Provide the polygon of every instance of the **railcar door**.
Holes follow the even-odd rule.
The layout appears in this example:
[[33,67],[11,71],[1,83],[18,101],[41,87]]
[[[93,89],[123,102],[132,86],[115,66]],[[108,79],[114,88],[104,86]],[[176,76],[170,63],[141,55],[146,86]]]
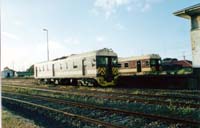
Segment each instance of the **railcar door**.
[[52,73],[54,77],[55,75],[55,71],[54,64],[52,64]]
[[137,72],[141,72],[141,61],[137,61]]
[[82,75],[85,76],[86,74],[86,63],[85,65],[86,60],[85,57],[82,61]]
[[36,78],[38,75],[38,71],[36,66],[36,72],[35,70],[36,74]]

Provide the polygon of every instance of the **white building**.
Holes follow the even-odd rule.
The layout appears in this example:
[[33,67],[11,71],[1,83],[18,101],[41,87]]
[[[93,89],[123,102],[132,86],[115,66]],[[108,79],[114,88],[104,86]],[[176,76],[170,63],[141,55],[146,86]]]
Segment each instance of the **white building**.
[[14,70],[7,67],[6,66],[2,72],[2,78],[13,78],[15,76],[16,72]]

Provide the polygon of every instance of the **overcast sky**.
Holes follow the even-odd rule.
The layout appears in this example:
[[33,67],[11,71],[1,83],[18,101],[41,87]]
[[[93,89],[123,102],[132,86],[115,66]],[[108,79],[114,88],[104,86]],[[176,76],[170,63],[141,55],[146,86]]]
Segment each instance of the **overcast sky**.
[[183,8],[199,3],[199,0],[2,0],[1,3],[2,8],[1,11],[1,42],[1,69],[7,66],[16,70],[23,70],[35,63],[47,60],[46,34],[43,28],[49,29],[49,47],[50,59],[67,55],[73,54],[104,48],[112,48],[121,57],[135,56],[153,53],[158,53],[162,58],[171,57],[182,59],[184,53],[187,59],[191,59],[190,32],[190,21],[174,16],[172,13]]

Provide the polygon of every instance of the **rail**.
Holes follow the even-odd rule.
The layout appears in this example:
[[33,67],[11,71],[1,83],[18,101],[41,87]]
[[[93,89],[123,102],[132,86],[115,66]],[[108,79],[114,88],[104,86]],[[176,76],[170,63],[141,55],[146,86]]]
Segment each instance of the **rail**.
[[21,100],[16,99],[3,96],[2,95],[2,100],[6,100],[19,103],[29,105],[30,108],[30,106],[35,107],[46,110],[53,112],[59,113],[60,114],[64,114],[62,115],[74,118],[77,118],[83,121],[94,124],[99,125],[106,126],[104,127],[111,128],[125,128],[121,126],[117,126],[109,123],[94,119],[79,115],[66,112],[60,110],[45,106],[29,102]]
[[107,112],[112,113],[110,112],[115,113],[123,114],[131,116],[138,116],[150,119],[154,119],[159,120],[164,122],[177,123],[185,124],[194,126],[198,126],[200,125],[200,121],[189,119],[172,118],[172,117],[163,116],[151,114],[148,114],[140,112],[136,112],[123,110],[110,108],[106,107],[101,107],[93,105],[91,105],[80,103],[68,101],[63,100],[56,98],[49,98],[44,96],[34,95],[28,95],[16,93],[13,93],[9,92],[7,93],[20,95],[28,97],[32,97],[45,100],[48,101],[49,101],[60,104],[65,104],[75,106],[87,108],[93,109],[97,109],[105,111],[109,111]]

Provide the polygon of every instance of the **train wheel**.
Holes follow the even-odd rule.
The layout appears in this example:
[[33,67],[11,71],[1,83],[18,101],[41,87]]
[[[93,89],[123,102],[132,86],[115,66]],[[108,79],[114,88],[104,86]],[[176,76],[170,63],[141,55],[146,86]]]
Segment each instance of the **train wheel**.
[[56,80],[54,80],[54,84],[57,85],[59,84],[59,82],[56,78]]
[[71,85],[76,86],[77,86],[78,82],[78,80],[76,79],[71,79],[70,81]]

